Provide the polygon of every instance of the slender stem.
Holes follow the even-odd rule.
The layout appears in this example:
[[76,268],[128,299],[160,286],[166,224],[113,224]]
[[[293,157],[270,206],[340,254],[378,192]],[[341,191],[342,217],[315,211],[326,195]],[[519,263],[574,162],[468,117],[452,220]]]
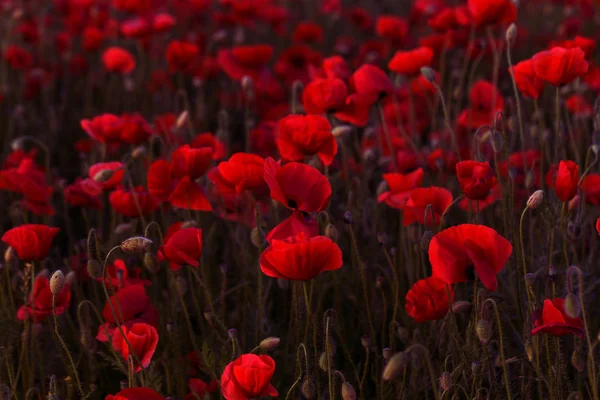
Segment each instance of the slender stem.
[[75,380],[79,392],[80,392],[81,396],[85,398],[85,394],[82,387],[76,367],[70,352],[66,344],[62,338],[59,331],[59,327],[57,319],[55,300],[56,300],[56,294],[53,293],[52,298],[52,303],[54,326],[54,331],[60,343],[63,350],[67,356],[69,360],[73,372],[73,376]]
[[499,312],[496,303],[492,298],[487,298],[483,305],[485,308],[485,304],[489,302],[493,306],[496,319],[496,323],[498,327],[499,345],[500,352],[501,358],[502,363],[503,375],[507,397],[508,400],[512,400],[508,378],[508,374],[506,365],[506,361],[504,353],[503,340],[503,336],[501,320]]
[[[379,100],[377,103],[377,107],[379,114],[380,120],[384,133],[388,148],[390,152],[393,165],[396,172],[399,172],[399,168],[397,159],[396,155],[394,151],[393,145],[386,121],[382,103]],[[380,149],[381,152],[383,157],[383,149]]]

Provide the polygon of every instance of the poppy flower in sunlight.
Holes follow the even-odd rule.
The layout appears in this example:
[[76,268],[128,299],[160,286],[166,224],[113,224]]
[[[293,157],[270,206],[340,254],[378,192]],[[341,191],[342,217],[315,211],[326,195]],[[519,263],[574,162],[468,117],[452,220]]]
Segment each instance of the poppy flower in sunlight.
[[600,206],[600,173],[588,173],[584,178],[580,186],[585,196],[584,197],[587,203],[596,206]]
[[587,72],[589,66],[585,58],[585,53],[578,47],[567,49],[560,47],[555,47],[550,50],[538,52],[532,57],[534,71],[538,78],[555,86],[561,86],[570,83]]
[[149,366],[156,349],[159,339],[158,333],[154,327],[148,324],[136,322],[128,326],[122,326],[123,334],[117,328],[112,337],[112,345],[115,350],[123,356],[124,360],[128,360],[131,353],[135,354],[142,365],[135,365],[135,371],[138,372]]
[[118,47],[108,47],[102,55],[102,61],[106,70],[112,72],[123,74],[127,74],[131,72],[135,69],[136,65],[136,61],[132,54],[128,51],[122,48]]
[[289,237],[295,236],[301,232],[303,232],[306,238],[311,238],[318,235],[318,225],[317,220],[313,218],[308,214],[301,211],[294,211],[291,216],[281,222],[276,226],[266,235],[265,239],[269,244],[273,240],[283,240]]
[[208,178],[218,189],[220,193],[224,194],[241,193],[247,190],[252,192],[260,197],[265,194],[268,190],[264,177],[264,168],[265,162],[262,157],[248,153],[237,153],[231,156],[229,160],[219,163],[218,167],[213,168],[208,174]]
[[369,101],[372,104],[391,93],[395,89],[391,81],[384,71],[373,65],[365,64],[357,70],[356,70],[352,76],[352,83],[357,94],[365,96]]
[[534,63],[532,59],[528,59],[518,63],[508,70],[514,78],[516,85],[523,95],[537,100],[544,90],[545,82],[537,76],[534,70]]
[[172,234],[165,243],[158,251],[158,257],[160,261],[165,260],[169,261],[170,266],[173,271],[177,271],[184,265],[190,265],[197,268],[200,264],[199,260],[202,254],[203,247],[202,234],[202,229],[191,227],[178,230]]
[[331,126],[329,122],[325,117],[317,115],[289,115],[279,121],[277,129],[277,137],[276,141],[281,157],[286,160],[291,161],[303,161],[305,157],[317,155],[321,161],[326,166],[330,166],[337,152],[337,143],[331,132]]
[[553,300],[545,299],[541,310],[537,310],[532,317],[534,326],[531,332],[532,336],[541,333],[546,333],[555,336],[564,336],[572,334],[583,338],[583,323],[581,318],[572,318],[568,316],[565,310],[565,300],[562,298],[557,298]]
[[483,200],[490,194],[490,190],[496,185],[497,180],[488,162],[481,162],[470,160],[462,161],[456,164],[456,172],[459,183],[466,197],[471,200]]
[[89,168],[88,172],[88,176],[93,180],[100,179],[101,175],[100,174],[106,175],[110,175],[109,179],[103,180],[100,183],[103,189],[113,189],[121,183],[123,179],[125,172],[124,165],[120,162],[116,161],[114,162],[110,162],[98,163],[94,164]]
[[159,314],[157,309],[152,304],[150,298],[146,293],[144,286],[139,284],[124,287],[118,291],[108,299],[101,314],[106,322],[100,326],[96,338],[102,342],[108,342],[113,335],[114,331],[118,329],[108,301],[111,302],[115,310],[120,310],[119,314],[119,319],[123,326],[130,326],[134,323],[145,323],[157,327]]
[[187,176],[192,179],[196,179],[204,175],[207,171],[212,161],[212,148],[209,147],[193,148],[188,145],[183,145],[174,151],[171,156],[170,170],[172,175],[177,178]]
[[307,237],[303,231],[295,235],[282,240],[272,239],[269,247],[263,251],[260,257],[260,266],[263,273],[270,277],[290,280],[307,281],[312,279],[322,272],[336,270],[342,267],[342,253],[337,244],[326,237],[322,236]]
[[561,160],[557,168],[548,172],[552,173],[550,186],[554,188],[557,196],[561,201],[566,202],[572,199],[576,195],[579,181],[579,171],[578,166],[575,162],[568,160]]
[[484,125],[490,124],[493,120],[497,112],[503,109],[504,104],[504,100],[499,91],[492,83],[484,80],[478,80],[472,87],[469,93],[470,102],[471,107],[464,110],[458,118],[457,123],[462,127],[468,129],[476,129]]
[[105,400],[166,400],[166,398],[150,388],[142,387],[135,387],[131,388],[126,388],[122,390],[114,395],[107,395]]
[[302,100],[306,114],[326,114],[334,112],[344,107],[346,98],[348,93],[348,90],[344,81],[338,78],[318,78],[309,83],[304,89],[302,96]]
[[130,218],[145,216],[153,212],[158,208],[159,204],[148,192],[146,189],[141,186],[137,186],[131,190],[126,190],[120,187],[111,192],[109,196],[109,202],[113,209],[118,213],[126,217],[132,217]]
[[407,51],[397,51],[388,64],[388,68],[393,72],[404,75],[412,76],[420,74],[421,67],[430,66],[432,62],[434,54],[430,48],[422,46],[416,49]]
[[[440,223],[441,217],[451,204],[453,199],[451,192],[446,189],[439,187],[429,187],[427,188],[416,188],[411,191],[404,207],[404,212],[403,225],[407,226],[413,223],[418,223],[430,226]],[[425,215],[427,209],[427,221],[425,221]]]
[[190,378],[189,383],[190,391],[191,393],[185,396],[184,400],[191,400],[204,399],[207,394],[217,391],[219,386],[218,381],[214,380],[210,381],[208,384],[200,379],[194,378]]
[[485,287],[491,291],[497,291],[497,281],[496,276],[504,267],[512,253],[512,247],[511,243],[491,228],[483,225],[463,224],[443,230],[433,237],[429,246],[429,258],[432,268],[432,275],[449,284],[468,281],[473,279],[472,268]]
[[[17,319],[22,320],[31,319],[35,322],[41,322],[49,316],[53,314],[53,308],[52,301],[53,295],[50,288],[50,283],[48,278],[44,276],[37,276],[35,280],[33,291],[30,293],[28,302],[19,308],[17,315]],[[69,308],[71,297],[70,285],[67,282],[62,289],[55,297],[56,316],[61,315]]]
[[308,165],[295,162],[288,163],[282,167],[281,165],[271,158],[266,158],[264,166],[264,178],[270,190],[271,198],[291,209],[307,212],[317,212],[325,210],[328,205],[332,191],[331,186],[327,178],[316,169]]
[[380,194],[378,198],[378,202],[385,202],[388,206],[399,209],[403,209],[410,195],[411,190],[420,186],[423,178],[424,172],[422,168],[419,168],[407,174],[395,173],[391,173],[383,174],[383,178],[387,184],[388,190]]
[[182,41],[173,40],[168,45],[166,49],[165,57],[169,66],[169,70],[172,72],[182,72],[188,70],[199,54],[199,48],[195,44]]
[[102,185],[89,178],[85,179],[77,178],[75,182],[64,189],[65,200],[71,207],[80,207],[100,209],[102,206],[99,196],[102,192]]
[[42,261],[47,257],[53,241],[60,229],[38,224],[26,224],[11,229],[5,232],[2,237],[2,241],[7,244],[15,250],[19,258],[23,261]]
[[380,15],[376,21],[375,30],[378,36],[391,42],[396,46],[401,44],[406,38],[409,31],[409,27],[407,21],[399,16],[391,15]]
[[517,16],[517,9],[515,3],[511,0],[467,0],[467,6],[473,21],[475,25],[479,27],[484,25],[499,24],[507,25],[515,21]]
[[121,134],[123,126],[123,123],[120,117],[113,114],[103,114],[90,119],[82,119],[80,123],[81,127],[92,139],[105,143],[121,143]]
[[429,277],[418,281],[413,285],[407,293],[405,298],[406,302],[405,307],[406,311],[417,323],[438,320],[444,317],[449,310],[450,305],[454,298],[454,293],[452,288],[443,281],[435,277]]
[[190,147],[195,148],[209,147],[212,151],[212,160],[220,160],[226,157],[226,149],[225,144],[218,139],[215,135],[209,132],[204,132],[196,135],[190,144]]
[[247,400],[266,396],[277,397],[279,393],[270,382],[275,371],[275,361],[268,355],[244,354],[226,366],[220,380],[222,395],[227,400]]

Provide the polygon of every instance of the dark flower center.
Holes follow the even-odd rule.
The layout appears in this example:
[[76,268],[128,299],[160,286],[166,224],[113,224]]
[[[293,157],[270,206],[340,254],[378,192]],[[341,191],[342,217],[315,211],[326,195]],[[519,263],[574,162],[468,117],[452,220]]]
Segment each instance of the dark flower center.
[[289,199],[288,202],[288,207],[292,209],[296,209],[297,208],[297,204],[295,200],[291,199]]

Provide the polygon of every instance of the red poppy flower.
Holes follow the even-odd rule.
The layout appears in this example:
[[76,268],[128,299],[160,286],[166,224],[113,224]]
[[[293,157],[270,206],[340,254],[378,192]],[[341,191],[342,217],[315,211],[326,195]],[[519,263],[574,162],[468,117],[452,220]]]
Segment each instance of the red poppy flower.
[[600,217],[599,217],[596,222],[596,225],[595,226],[598,233],[600,236]]
[[98,183],[91,179],[85,179],[77,178],[75,182],[64,189],[65,200],[71,207],[83,207],[99,209],[102,208],[102,204],[98,196],[102,193],[102,186]]
[[136,186],[133,190],[126,190],[122,188],[118,188],[111,192],[109,196],[109,201],[114,210],[118,213],[124,216],[133,218],[147,215],[155,211],[159,205],[157,201],[149,194],[147,190],[140,186]]
[[110,47],[105,50],[102,56],[102,60],[105,68],[107,71],[112,72],[123,74],[127,74],[131,72],[135,69],[136,65],[136,61],[132,54],[128,51],[119,47]]
[[458,124],[463,127],[469,129],[476,129],[484,125],[490,124],[498,111],[503,109],[504,101],[497,88],[492,83],[482,80],[478,80],[472,87],[469,94],[471,107],[463,111],[458,118]]
[[318,230],[319,230],[317,221],[308,214],[301,211],[294,211],[291,216],[277,225],[266,235],[265,239],[269,244],[273,240],[283,240],[289,237],[295,236],[302,232],[304,233],[305,237],[309,239],[318,235]]
[[302,94],[302,99],[306,114],[327,114],[345,107],[345,102],[348,92],[346,85],[340,78],[319,78],[314,80],[306,86]]
[[369,100],[371,104],[390,93],[394,90],[393,84],[387,75],[379,68],[373,65],[365,64],[353,73],[352,80],[356,93],[364,96]]
[[561,47],[569,49],[572,48],[579,48],[584,51],[586,59],[592,58],[595,50],[596,44],[594,39],[582,36],[576,36],[575,39],[571,40],[554,41],[550,43],[549,49],[556,47]]
[[578,166],[575,162],[568,160],[567,161],[561,160],[556,171],[554,187],[557,197],[564,202],[571,200],[577,194],[577,187],[579,180]]
[[323,72],[326,78],[337,78],[346,81],[351,77],[352,73],[350,67],[344,58],[340,56],[333,56],[323,59],[322,66]]
[[33,64],[33,57],[29,51],[21,47],[14,45],[9,45],[4,52],[4,59],[14,70],[25,71],[31,68]]
[[325,166],[330,166],[337,152],[337,143],[331,132],[331,125],[325,117],[314,115],[289,115],[278,122],[278,132],[276,141],[280,153],[283,159],[290,161],[303,161],[304,157],[317,155]]
[[52,192],[52,188],[46,184],[45,172],[35,164],[33,160],[28,158],[24,158],[17,168],[11,168],[4,170],[0,170],[0,190],[4,190],[22,194],[27,202],[48,204]]
[[481,162],[470,160],[469,160],[456,163],[456,172],[459,183],[466,197],[472,200],[483,200],[490,194],[490,190],[496,185],[496,178],[488,162]]
[[113,114],[103,114],[92,119],[82,119],[80,123],[83,130],[93,139],[105,143],[121,143],[121,135],[123,124],[121,118]]
[[593,108],[582,95],[570,95],[565,101],[565,105],[568,111],[573,114],[577,117],[590,117],[593,113]]
[[473,209],[481,211],[490,206],[494,204],[498,201],[502,199],[502,195],[501,186],[497,184],[484,199],[480,200],[474,205],[471,200],[466,197],[460,200],[458,204],[459,208],[465,211],[473,211]]
[[[148,368],[157,346],[159,338],[157,331],[153,326],[145,323],[134,323],[129,326],[122,326],[123,334],[117,329],[112,337],[112,345],[114,349],[122,355],[125,360],[129,360],[130,354],[135,354],[142,365],[135,365],[135,371],[138,372],[144,368]],[[130,343],[127,345],[126,339]],[[129,346],[131,346],[131,353]]]
[[431,65],[434,54],[432,50],[428,47],[420,47],[416,49],[408,51],[397,51],[392,59],[388,62],[388,68],[395,73],[404,75],[413,76],[419,74],[422,67]]
[[283,204],[290,209],[295,209],[306,212],[316,212],[325,210],[328,205],[332,191],[331,186],[327,178],[316,169],[304,164],[293,162],[287,164],[282,167],[276,161],[271,158],[266,158],[264,166],[264,178],[271,192],[271,198]]
[[260,197],[268,190],[264,178],[264,170],[265,162],[262,157],[248,153],[236,153],[230,157],[228,161],[221,162],[218,167],[214,168],[209,172],[208,177],[211,182],[216,185],[220,193],[224,194],[241,193],[247,190],[252,192]]
[[26,224],[11,229],[5,232],[2,237],[2,241],[14,249],[19,257],[23,261],[42,261],[47,257],[54,238],[60,229],[38,224]]
[[283,78],[285,83],[290,86],[296,81],[300,81],[306,85],[310,80],[310,70],[319,66],[322,61],[322,54],[306,45],[301,44],[297,44],[289,47],[282,52],[278,58],[274,69],[277,75]]
[[204,399],[207,394],[214,392],[218,389],[218,382],[214,380],[207,384],[207,383],[200,379],[194,378],[189,378],[189,385],[191,393],[185,396],[184,400],[193,400]]
[[458,28],[459,24],[455,8],[450,7],[446,7],[441,10],[433,16],[428,20],[428,25],[433,29],[437,31],[444,32],[449,30]]
[[158,257],[161,261],[165,260],[169,261],[170,266],[173,271],[179,270],[182,266],[187,264],[196,267],[200,265],[199,260],[202,254],[203,247],[202,234],[202,229],[191,227],[178,230],[166,240],[164,245],[159,248]]
[[125,38],[130,38],[143,39],[147,37],[151,32],[151,25],[145,18],[137,17],[130,19],[126,20],[121,23],[120,31]]
[[100,326],[96,338],[102,342],[108,342],[113,335],[114,331],[118,329],[108,301],[110,301],[118,315],[120,323],[125,326],[130,326],[134,323],[145,323],[157,327],[158,325],[158,311],[152,304],[150,298],[147,294],[143,285],[138,284],[127,286],[121,289],[107,301],[102,312],[105,323]]
[[[141,269],[139,268],[134,269],[133,276],[131,276],[125,263],[123,260],[116,260],[115,262],[106,266],[106,285],[116,290],[122,289],[127,286],[136,285],[151,286],[151,281],[139,278],[141,274]],[[97,278],[100,283],[103,278]]]
[[429,244],[429,257],[432,267],[432,275],[449,284],[468,281],[471,266],[483,284],[489,290],[494,292],[497,288],[496,274],[502,270],[512,253],[512,246],[509,241],[500,235],[492,228],[482,225],[462,224],[442,231],[435,235]]
[[534,70],[534,63],[532,59],[528,59],[520,62],[508,70],[513,76],[515,80],[515,83],[524,96],[536,99],[540,96],[545,86],[545,82],[537,76]]
[[219,160],[223,159],[226,155],[226,151],[225,144],[220,141],[215,135],[209,132],[204,132],[196,135],[190,144],[190,147],[195,148],[209,147],[212,151],[212,160]]
[[266,355],[244,354],[226,366],[221,377],[221,389],[223,397],[227,400],[247,400],[267,396],[275,397],[278,396],[278,392],[270,383],[275,370],[275,361],[270,357]]
[[[403,225],[409,225],[416,222],[430,226],[435,224],[439,224],[441,216],[445,212],[452,202],[452,193],[445,189],[440,187],[429,187],[427,188],[417,188],[411,191],[404,207],[404,212]],[[428,212],[428,219],[425,223],[425,211],[430,204],[432,208]]]
[[93,179],[100,173],[104,171],[109,170],[113,172],[109,179],[104,181],[100,183],[103,189],[113,189],[121,183],[125,173],[124,165],[120,162],[113,162],[97,163],[89,167],[88,176]]
[[537,310],[532,317],[534,326],[531,332],[532,335],[536,335],[539,333],[546,333],[555,336],[564,336],[573,334],[583,338],[583,323],[581,318],[572,318],[568,316],[565,310],[565,300],[562,298],[557,298],[553,300],[545,299],[541,310]]
[[585,58],[585,53],[579,48],[566,49],[561,47],[555,47],[550,50],[539,52],[532,57],[534,71],[538,78],[555,86],[560,86],[570,83],[587,72],[589,66]]
[[150,388],[140,387],[136,387],[132,388],[126,388],[114,395],[107,395],[104,400],[166,400],[166,398]]
[[[31,319],[35,322],[41,322],[49,316],[53,314],[53,308],[52,301],[53,295],[50,289],[49,279],[44,276],[37,276],[34,285],[33,291],[30,293],[28,302],[18,309],[17,318],[21,320]],[[66,283],[62,290],[55,296],[56,316],[61,315],[69,308],[71,296],[70,284]]]
[[418,323],[429,321],[439,320],[445,316],[449,310],[450,305],[454,297],[454,293],[451,287],[441,280],[435,277],[430,277],[416,282],[407,293],[405,298],[406,300],[405,308],[407,313]]
[[256,77],[265,66],[269,62],[273,56],[274,51],[272,46],[266,45],[257,45],[237,46],[230,50],[219,50],[217,57],[217,61],[222,70],[232,79],[236,81],[240,80],[245,76]]
[[210,166],[212,159],[212,149],[209,147],[193,148],[188,145],[184,145],[173,151],[170,167],[171,173],[174,177],[179,178],[186,176],[190,177],[192,179],[196,179],[204,175]]
[[152,126],[138,113],[133,113],[131,114],[124,114],[120,116],[122,125],[120,138],[123,143],[137,145],[147,141],[154,133]]
[[323,31],[322,27],[318,24],[313,22],[301,22],[297,24],[292,36],[295,42],[303,42],[308,44],[312,44],[321,43],[323,40]]
[[87,52],[95,52],[101,47],[104,40],[104,33],[98,28],[94,26],[87,26],[83,32],[82,39],[82,45],[83,49]]
[[517,9],[515,3],[511,0],[468,0],[467,5],[473,21],[476,26],[480,26],[494,24],[503,24],[507,25],[515,21],[517,16]]
[[364,127],[368,123],[372,101],[367,96],[355,94],[352,94],[347,97],[345,106],[333,115],[341,121],[349,123],[359,127]]
[[406,20],[400,17],[393,15],[382,15],[377,19],[375,28],[377,35],[382,38],[390,41],[396,45],[400,45],[404,41],[408,34],[408,24]]
[[154,32],[160,33],[168,31],[176,25],[176,19],[171,15],[167,13],[158,13],[153,17],[152,22],[152,28]]
[[165,56],[171,72],[182,72],[188,70],[199,54],[199,48],[195,44],[181,41],[173,40],[168,44],[166,51]]
[[585,196],[585,201],[592,205],[600,206],[600,173],[588,173],[584,178],[581,184],[581,188]]
[[422,168],[419,168],[408,174],[392,173],[383,174],[383,178],[386,182],[389,190],[380,194],[378,198],[378,202],[385,202],[388,206],[399,209],[403,209],[410,195],[411,190],[420,186],[423,178],[424,172]]

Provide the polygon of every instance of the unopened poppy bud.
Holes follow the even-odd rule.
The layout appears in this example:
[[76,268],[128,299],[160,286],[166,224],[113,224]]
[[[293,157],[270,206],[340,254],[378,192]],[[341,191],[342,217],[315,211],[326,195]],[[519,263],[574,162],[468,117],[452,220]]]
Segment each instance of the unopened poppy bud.
[[131,155],[133,159],[136,159],[141,158],[146,156],[147,152],[145,147],[143,146],[138,146],[132,150]]
[[11,264],[14,259],[15,252],[14,251],[12,248],[13,247],[8,247],[4,253],[4,260],[6,264]]
[[63,288],[65,283],[65,278],[63,273],[59,270],[55,271],[50,280],[50,287],[51,293],[55,296],[59,294]]
[[425,66],[420,69],[421,75],[430,83],[434,83],[435,81],[435,71],[430,67]]
[[73,271],[69,271],[65,277],[65,282],[71,286],[76,282],[77,276],[75,272]]
[[527,201],[526,206],[528,208],[533,210],[534,209],[538,208],[542,202],[544,198],[544,192],[541,190],[537,190],[531,195]]
[[184,229],[192,227],[197,227],[197,222],[194,220],[187,220],[181,225],[181,229]]
[[387,245],[388,241],[388,239],[387,234],[382,232],[383,233],[377,233],[377,240],[380,246],[383,246]]
[[265,242],[264,241],[264,236],[262,230],[257,226],[252,229],[252,230],[250,235],[252,244],[256,247],[258,248],[262,248]]
[[434,236],[432,231],[426,230],[423,234],[421,238],[420,245],[422,250],[424,251],[428,251],[430,243],[433,237]]
[[157,273],[160,268],[160,265],[158,260],[156,256],[150,252],[146,252],[144,256],[143,263],[145,267],[149,272],[153,273]]
[[132,237],[124,240],[120,245],[121,250],[126,253],[137,253],[150,250],[153,242],[149,239],[145,237],[141,236],[135,236],[137,237]]
[[237,339],[238,336],[237,331],[237,330],[232,328],[228,330],[228,336],[232,341]]
[[440,386],[442,390],[447,391],[451,390],[453,383],[451,374],[446,371],[444,371],[441,375],[439,380],[440,382]]
[[382,351],[382,353],[384,360],[388,361],[390,358],[392,354],[392,353],[391,349],[386,347]]
[[90,259],[98,257],[98,242],[96,233],[96,229],[91,228],[88,234],[87,241],[87,251],[88,259]]
[[304,381],[301,386],[301,392],[304,397],[309,400],[314,398],[315,396],[315,390],[316,392],[315,386],[311,379],[307,377]]
[[524,278],[527,286],[533,286],[535,283],[536,279],[536,275],[533,273],[528,273],[526,274],[525,274]]
[[351,132],[352,132],[352,126],[348,125],[341,125],[334,127],[331,132],[334,137],[343,137],[347,135]]
[[481,362],[477,361],[473,361],[471,365],[471,368],[472,374],[476,376],[477,375],[481,372],[482,364]]
[[527,358],[529,362],[532,362],[534,357],[534,351],[533,346],[531,342],[531,340],[527,340],[525,344],[525,351]]
[[103,268],[99,261],[95,259],[89,259],[87,262],[87,271],[89,276],[95,279],[97,279],[101,277]]
[[581,373],[584,369],[584,365],[585,366],[584,362],[580,349],[575,349],[572,354],[571,357],[571,363],[574,368]]
[[468,301],[460,300],[455,302],[452,305],[452,311],[455,315],[456,314],[467,312],[471,309],[471,303]]
[[577,318],[580,316],[581,312],[581,305],[578,299],[573,293],[570,293],[566,295],[564,307],[565,307],[565,311],[568,316],[572,318]]
[[493,131],[490,138],[492,146],[493,151],[496,153],[502,152],[504,141],[502,133],[498,131]]
[[403,352],[399,352],[391,356],[385,367],[383,371],[382,377],[384,381],[390,381],[398,377],[401,372],[405,369],[408,361],[406,354]]
[[189,117],[189,114],[187,110],[184,110],[184,111],[180,113],[177,119],[175,124],[175,128],[176,130],[180,130],[187,122]]
[[477,335],[479,339],[483,344],[486,344],[490,342],[492,332],[491,325],[487,320],[482,319],[477,322],[475,329]]
[[361,345],[366,349],[370,348],[371,344],[371,341],[369,336],[365,335],[364,334],[361,338]]
[[353,223],[353,219],[352,214],[350,211],[346,211],[344,214],[343,219],[346,224],[350,225]]
[[116,226],[114,231],[116,235],[127,235],[132,233],[133,231],[133,225],[130,223],[122,223]]
[[102,183],[107,181],[112,178],[114,174],[114,170],[112,169],[103,169],[99,171],[92,177],[95,182]]
[[515,23],[512,23],[508,28],[506,31],[505,39],[506,37],[506,42],[511,45],[514,44],[514,41],[517,35],[517,27]]
[[332,224],[328,224],[325,230],[325,236],[335,242],[337,242],[338,238],[338,232],[336,227]]
[[355,390],[351,384],[346,381],[342,385],[341,391],[342,399],[343,400],[356,400],[357,396]]
[[267,352],[273,350],[279,346],[281,340],[277,337],[267,337],[260,342],[259,347],[262,350]]

